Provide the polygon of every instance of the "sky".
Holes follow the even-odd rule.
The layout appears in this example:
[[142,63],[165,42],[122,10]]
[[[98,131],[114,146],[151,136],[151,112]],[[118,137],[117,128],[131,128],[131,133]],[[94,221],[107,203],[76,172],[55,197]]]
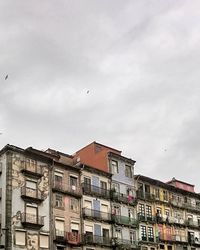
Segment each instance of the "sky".
[[67,153],[72,154],[84,146],[94,141],[122,150],[123,155],[136,160],[135,173],[166,181],[173,177],[194,184],[197,192],[200,192],[200,124],[200,82],[200,0],[88,0],[28,0],[1,0],[0,5],[0,133],[0,149],[7,144],[11,144],[24,148],[31,146],[43,150],[51,148]]

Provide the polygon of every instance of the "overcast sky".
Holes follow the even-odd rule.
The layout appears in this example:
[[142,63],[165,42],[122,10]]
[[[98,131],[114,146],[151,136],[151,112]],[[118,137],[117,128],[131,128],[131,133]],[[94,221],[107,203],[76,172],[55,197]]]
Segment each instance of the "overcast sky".
[[46,149],[50,147],[71,154],[93,141],[99,142],[123,151],[124,155],[137,161],[135,172],[165,181],[173,177],[192,183],[196,185],[196,191],[200,192],[200,97],[200,1],[168,0],[47,0],[40,1],[33,0],[1,0],[0,5],[0,133],[0,148],[9,143],[24,148],[30,146],[40,149]]

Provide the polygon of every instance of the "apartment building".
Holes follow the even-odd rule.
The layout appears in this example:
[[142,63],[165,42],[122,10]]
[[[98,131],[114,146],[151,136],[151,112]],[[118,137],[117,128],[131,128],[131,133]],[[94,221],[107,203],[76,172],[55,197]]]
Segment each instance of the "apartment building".
[[50,213],[49,209],[50,201],[49,170],[49,166],[51,163],[51,159],[45,153],[29,148],[24,150],[15,146],[7,145],[0,152],[0,166],[1,170],[0,181],[1,199],[0,203],[1,225],[1,248],[18,250],[21,249],[49,249],[50,221]]
[[52,245],[53,249],[62,250],[79,249],[81,244],[81,225],[80,218],[81,212],[80,208],[82,193],[80,186],[80,166],[73,166],[73,157],[69,155],[50,149],[45,151],[52,155],[56,159],[52,167],[51,182],[52,197],[51,204],[51,210],[52,228],[51,232],[53,240]]
[[112,242],[111,237],[112,237],[111,222],[111,217],[110,194],[111,176],[109,173],[90,167],[86,165],[82,165],[81,174],[81,181],[83,194],[82,201],[82,221],[83,243],[83,250],[96,249],[101,248],[108,249],[112,246]]
[[111,190],[111,204],[113,220],[113,238],[115,242],[116,248],[127,249],[133,249],[138,248],[137,235],[138,235],[137,230],[138,224],[136,207],[137,201],[136,196],[136,192],[134,184],[134,167],[135,161],[134,161],[123,156],[109,151],[108,155],[110,171],[112,173]]
[[[138,224],[137,219],[136,204],[137,202],[135,189],[134,184],[134,167],[135,161],[127,158],[121,155],[121,151],[104,145],[96,142],[94,142],[79,150],[74,156],[77,162],[80,162],[84,165],[91,166],[92,171],[98,171],[98,170],[106,172],[111,175],[110,182],[110,207],[111,215],[112,249],[132,249],[138,247],[137,242],[137,228]],[[93,183],[99,183],[99,178],[97,181],[95,176]]]
[[137,175],[139,176],[135,176],[135,180],[137,187],[137,192],[138,204],[137,206],[139,222],[139,238],[142,250],[153,250],[157,249],[172,250],[187,250],[185,249],[194,250],[200,248],[200,195],[194,192],[194,186],[175,179],[167,183],[162,182],[148,177]]

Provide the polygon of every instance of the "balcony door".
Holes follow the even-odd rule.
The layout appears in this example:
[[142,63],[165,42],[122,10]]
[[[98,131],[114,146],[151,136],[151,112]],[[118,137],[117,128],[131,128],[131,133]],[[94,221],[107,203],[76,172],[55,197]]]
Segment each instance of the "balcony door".
[[101,225],[97,224],[94,224],[94,237],[95,243],[100,243],[101,241]]
[[38,210],[37,212],[38,208],[36,207],[35,207],[27,205],[26,208],[26,222],[30,223],[37,224],[37,216]]
[[56,219],[55,221],[56,235],[56,236],[63,237],[64,237],[64,222],[65,221],[61,220]]
[[92,176],[92,191],[98,194],[100,189],[99,188],[99,183],[100,185],[99,179],[100,178],[96,176]]
[[100,212],[100,201],[95,199],[93,201],[94,215],[94,217],[100,218],[101,213]]

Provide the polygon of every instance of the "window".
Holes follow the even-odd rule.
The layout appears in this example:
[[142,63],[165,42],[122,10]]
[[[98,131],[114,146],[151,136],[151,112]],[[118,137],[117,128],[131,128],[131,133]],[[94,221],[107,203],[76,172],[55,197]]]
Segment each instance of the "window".
[[74,233],[78,234],[79,230],[79,224],[74,222],[72,222],[71,225],[71,231]]
[[146,215],[148,218],[152,218],[152,210],[151,206],[147,205],[146,206]]
[[55,185],[56,187],[61,189],[62,187],[63,178],[63,174],[61,173],[55,172],[54,179]]
[[131,166],[127,165],[125,165],[125,176],[129,178],[132,178],[132,173]]
[[169,217],[170,215],[170,211],[167,209],[165,209],[165,213],[166,217]]
[[134,218],[134,211],[132,209],[128,209],[128,216],[130,219]]
[[141,231],[141,237],[142,241],[146,241],[147,239],[146,230],[146,226],[141,225],[140,229]]
[[37,223],[37,221],[38,207],[36,206],[32,206],[27,204],[26,207],[26,214],[25,218],[26,222],[32,223],[35,224]]
[[26,234],[25,231],[15,231],[15,244],[21,246],[25,246],[26,242],[26,236],[25,238]]
[[31,197],[37,197],[37,186],[36,182],[30,180],[26,180],[26,192],[25,190],[26,194],[27,195]]
[[155,190],[155,197],[158,201],[160,198],[160,191],[157,187]]
[[65,225],[64,224],[64,220],[62,220],[56,219],[55,221],[56,235],[56,236],[60,236],[63,237],[65,233],[64,231]]
[[120,207],[115,205],[114,205],[112,210],[112,214],[113,214],[117,216],[121,215],[120,214]]
[[116,183],[112,183],[112,189],[116,191],[115,192],[119,193],[120,189],[119,188],[119,184]]
[[154,227],[148,227],[148,240],[153,242],[154,241],[153,228]]
[[107,190],[107,183],[103,181],[100,181],[100,187],[105,190]]
[[45,248],[49,249],[49,236],[47,235],[40,234],[40,246],[41,248]]
[[87,200],[85,200],[84,203],[84,208],[91,209],[92,209],[92,202]]
[[139,215],[143,217],[145,217],[145,208],[144,204],[139,204]]
[[102,229],[103,233],[103,238],[109,239],[109,229],[103,229],[105,228]]
[[113,160],[111,162],[112,172],[113,174],[118,173],[119,173],[118,168],[118,162]]
[[79,208],[78,210],[78,200],[74,198],[71,198],[70,201],[70,209],[75,212],[78,212]]
[[168,191],[164,190],[163,191],[163,197],[164,201],[168,201]]
[[118,239],[122,239],[122,235],[121,228],[116,228],[115,231],[115,237]]
[[63,196],[59,194],[55,194],[55,207],[59,208],[63,208],[64,207],[63,200]]
[[130,231],[130,242],[133,244],[136,240],[136,232],[134,231]]
[[71,189],[75,191],[77,189],[77,185],[78,181],[77,177],[71,176],[70,177],[70,185]]
[[87,177],[84,177],[84,184],[88,185],[89,187],[91,184],[91,179]]

